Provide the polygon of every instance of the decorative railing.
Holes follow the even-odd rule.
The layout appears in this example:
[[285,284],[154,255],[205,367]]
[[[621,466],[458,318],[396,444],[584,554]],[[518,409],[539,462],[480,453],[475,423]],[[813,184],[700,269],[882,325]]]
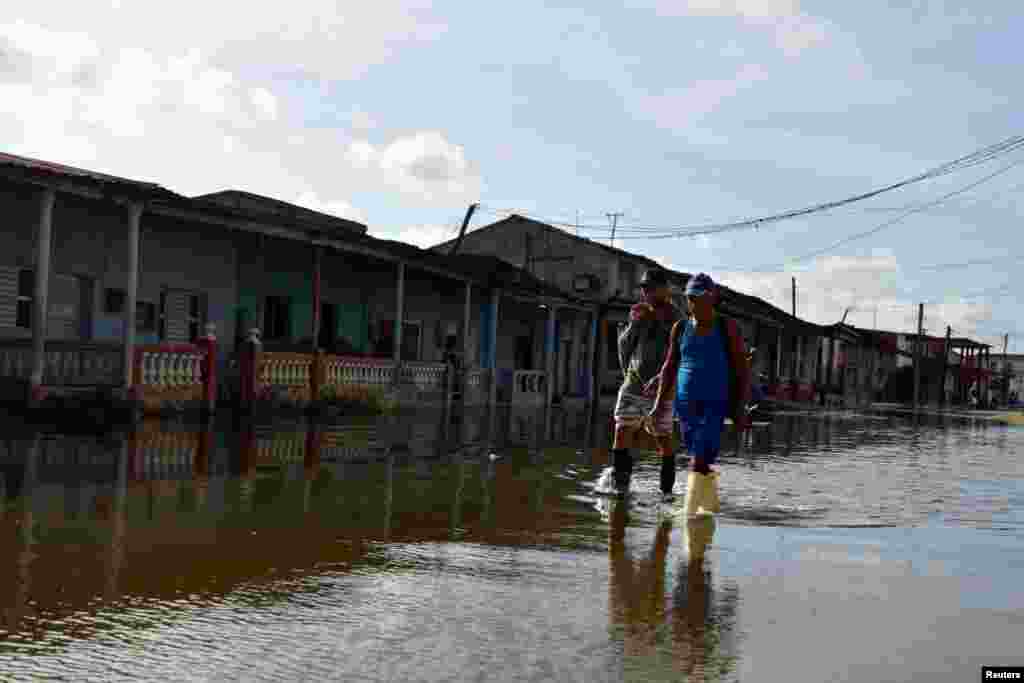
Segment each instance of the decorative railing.
[[375,387],[383,387],[390,386],[394,381],[394,361],[363,357],[324,355],[322,359],[323,386],[333,386],[356,385]]
[[146,480],[163,479],[191,479],[195,473],[195,461],[199,451],[202,435],[197,432],[149,432],[143,431],[136,434],[134,459],[136,466],[135,471],[138,478]]
[[257,438],[255,463],[257,467],[262,466],[270,466],[302,463],[307,454],[306,432],[284,432],[275,434],[267,438]]
[[212,411],[216,389],[215,359],[216,349],[215,341],[212,334],[197,344],[168,343],[153,345],[143,345],[134,347],[133,372],[133,385],[136,395],[141,401],[146,412],[158,412],[170,405],[186,403],[204,404]]
[[[51,386],[120,386],[124,382],[122,345],[97,342],[82,342],[67,340],[51,340],[46,342],[44,351],[43,384]],[[28,380],[32,371],[33,344],[31,339],[0,340],[0,377]]]
[[136,347],[135,353],[139,384],[148,387],[201,387],[203,380],[203,362],[205,358],[205,350],[193,345],[165,345]]
[[312,382],[314,375],[314,357],[309,354],[286,352],[264,352],[259,354],[257,374],[260,386],[268,386],[284,390],[290,400],[309,401],[312,396]]
[[546,397],[546,373],[543,371],[538,371],[518,370],[513,373],[512,384],[512,401],[533,401],[538,400],[543,401]]
[[401,367],[401,379],[402,383],[414,385],[419,391],[442,391],[446,388],[447,370],[447,365],[443,363],[415,362],[406,362]]

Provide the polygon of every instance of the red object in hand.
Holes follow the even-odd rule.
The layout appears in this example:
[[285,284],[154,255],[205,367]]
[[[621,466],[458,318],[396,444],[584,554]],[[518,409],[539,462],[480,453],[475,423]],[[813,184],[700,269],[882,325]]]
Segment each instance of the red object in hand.
[[648,303],[641,302],[633,305],[630,311],[630,321],[651,320],[655,318],[655,312],[653,306]]

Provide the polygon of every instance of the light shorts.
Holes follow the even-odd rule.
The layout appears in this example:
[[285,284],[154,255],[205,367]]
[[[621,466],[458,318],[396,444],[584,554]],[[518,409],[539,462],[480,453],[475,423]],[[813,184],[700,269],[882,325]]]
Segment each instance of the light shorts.
[[654,404],[654,399],[620,391],[614,417],[616,430],[621,428],[632,429],[644,429],[656,437],[672,437],[674,428],[674,406],[671,397],[664,398],[653,417],[653,422],[645,420]]

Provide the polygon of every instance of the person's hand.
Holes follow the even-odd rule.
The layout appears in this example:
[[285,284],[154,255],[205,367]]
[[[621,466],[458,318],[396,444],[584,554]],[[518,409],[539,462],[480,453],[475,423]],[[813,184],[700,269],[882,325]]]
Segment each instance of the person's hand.
[[735,426],[737,431],[745,431],[750,429],[752,425],[752,420],[749,414],[744,413],[736,418],[734,421]]
[[660,377],[656,376],[646,383],[643,388],[642,393],[644,397],[652,398],[656,396],[658,387],[660,383]]
[[649,320],[653,318],[655,314],[654,306],[646,302],[641,302],[634,305],[631,310],[631,318],[634,320]]

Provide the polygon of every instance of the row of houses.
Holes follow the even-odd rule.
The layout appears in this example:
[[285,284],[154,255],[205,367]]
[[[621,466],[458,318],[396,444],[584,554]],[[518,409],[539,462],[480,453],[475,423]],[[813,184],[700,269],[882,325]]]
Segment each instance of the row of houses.
[[[580,237],[529,218],[516,215],[465,234],[456,251],[451,241],[428,249],[369,236],[366,225],[234,189],[188,198],[156,184],[0,153],[0,379],[9,398],[84,387],[112,387],[140,392],[178,386],[192,391],[216,376],[218,396],[238,381],[236,360],[257,340],[262,354],[256,370],[262,383],[309,387],[307,398],[326,382],[380,383],[388,387],[453,380],[439,371],[452,364],[459,369],[456,385],[467,401],[594,399],[616,389],[620,376],[615,339],[637,295],[642,270],[659,265],[651,259]],[[907,336],[801,320],[756,297],[723,288],[722,309],[737,319],[749,346],[756,347],[754,371],[778,400],[839,400],[852,403],[881,399],[904,365]],[[948,349],[955,394],[962,394],[969,380],[988,381],[987,346],[956,338]],[[677,295],[683,291],[689,274],[669,271]]]

